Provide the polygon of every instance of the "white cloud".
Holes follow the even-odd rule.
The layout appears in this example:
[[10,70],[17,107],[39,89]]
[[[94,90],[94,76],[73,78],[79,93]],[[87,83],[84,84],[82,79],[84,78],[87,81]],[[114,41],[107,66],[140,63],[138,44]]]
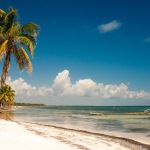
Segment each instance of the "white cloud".
[[62,94],[65,90],[66,89],[70,87],[71,85],[71,83],[69,75],[69,71],[67,70],[65,70],[63,71],[57,75],[54,81],[54,85],[53,83],[52,87],[55,94],[56,95],[62,95]]
[[38,88],[35,95],[40,96],[50,96],[54,95],[54,93],[51,87],[49,88],[45,86],[41,86],[43,87]]
[[53,90],[51,88],[43,87],[45,86],[38,88],[37,88],[34,86],[32,86],[24,81],[22,78],[20,78],[16,80],[12,81],[10,77],[8,77],[6,83],[7,81],[7,84],[11,85],[13,89],[14,91],[15,89],[15,94],[18,96],[25,97],[23,96],[27,97],[42,96],[53,95]]
[[121,83],[119,85],[111,84],[106,85],[102,83],[97,83],[90,79],[83,79],[78,81],[74,84],[71,83],[70,75],[68,70],[63,71],[57,75],[52,86],[48,87],[44,86],[38,88],[31,85],[27,83],[21,78],[13,81],[12,82],[10,76],[7,80],[7,83],[12,86],[12,88],[16,91],[16,95],[19,96],[26,97],[30,97],[32,98],[38,96],[55,97],[90,97],[104,99],[118,98],[125,99],[150,99],[150,92],[140,91],[133,91],[129,90],[128,85]]
[[71,96],[82,97],[87,96],[101,98],[133,98],[137,99],[139,98],[150,99],[150,93],[149,93],[142,91],[131,91],[128,89],[128,85],[122,83],[118,85],[115,85],[111,84],[105,85],[102,83],[97,83],[90,79],[85,79],[77,81],[75,84],[72,84],[70,79],[69,72],[68,70],[65,70],[60,73],[56,77],[53,84],[52,88],[54,92],[57,96]]
[[66,88],[62,94],[64,96],[95,96],[95,92],[97,87],[96,83],[90,79],[83,79],[85,80],[80,80],[75,83],[77,84],[73,84],[67,88]]
[[99,83],[98,86],[99,95],[98,96],[102,98],[127,98],[128,96],[128,88],[126,84],[122,83],[120,85],[116,85],[108,84],[110,85],[105,85],[101,83]]
[[117,29],[121,27],[122,23],[121,23],[116,20],[114,20],[110,22],[105,24],[100,24],[102,25],[97,26],[97,29],[101,32],[99,33],[104,33],[112,31]]
[[18,80],[11,81],[11,80],[10,76],[8,79],[7,77],[7,84],[11,85],[14,90],[15,90],[17,96],[18,95],[25,95],[29,96],[33,94],[34,92],[35,90],[36,92],[36,87],[33,87],[25,82],[22,78],[16,79]]

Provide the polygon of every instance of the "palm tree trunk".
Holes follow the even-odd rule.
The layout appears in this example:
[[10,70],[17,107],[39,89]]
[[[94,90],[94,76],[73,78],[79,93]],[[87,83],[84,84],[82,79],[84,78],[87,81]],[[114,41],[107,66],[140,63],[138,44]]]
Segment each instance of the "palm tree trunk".
[[6,54],[6,56],[4,62],[3,69],[1,77],[1,86],[4,85],[8,74],[8,72],[10,68],[10,52],[9,50]]

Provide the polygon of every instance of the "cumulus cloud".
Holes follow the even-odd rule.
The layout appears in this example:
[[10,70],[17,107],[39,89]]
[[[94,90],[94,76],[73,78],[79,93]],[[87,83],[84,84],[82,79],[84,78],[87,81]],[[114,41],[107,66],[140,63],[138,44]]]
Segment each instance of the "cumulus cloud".
[[65,70],[63,71],[57,75],[54,81],[54,84],[52,86],[53,92],[54,90],[55,95],[61,95],[65,90],[71,86],[71,83],[69,75],[69,71],[67,70]]
[[10,77],[7,79],[7,83],[12,86],[15,91],[17,96],[26,96],[31,97],[38,96],[42,96],[69,97],[89,97],[105,99],[117,98],[128,99],[150,99],[150,92],[140,91],[133,91],[129,90],[128,85],[121,83],[118,85],[112,84],[108,84],[106,85],[102,83],[97,83],[91,79],[83,79],[78,81],[74,84],[71,83],[70,75],[68,70],[64,70],[58,74],[54,80],[53,84],[48,87],[44,86],[38,88],[27,83],[21,78],[20,78],[16,80],[12,81]]
[[53,90],[50,88],[45,87],[45,86],[37,88],[34,86],[32,86],[24,81],[24,79],[20,78],[16,80],[12,81],[10,77],[8,77],[6,83],[12,86],[12,87],[15,91],[15,94],[18,96],[24,97],[24,96],[26,97],[41,96],[53,95]]
[[96,87],[96,83],[90,79],[83,79],[85,80],[80,80],[75,83],[76,84],[71,84],[71,86],[70,86],[66,89],[64,91],[62,94],[62,95],[67,96],[95,96]]
[[144,91],[130,91],[127,84],[121,83],[119,85],[115,85],[111,84],[105,85],[102,83],[97,83],[90,79],[85,79],[77,81],[74,85],[73,83],[72,85],[70,77],[69,72],[68,70],[65,70],[63,71],[57,75],[54,81],[54,83],[52,87],[53,92],[54,90],[55,95],[62,96],[73,96],[82,97],[87,96],[101,98],[134,98],[138,99],[139,98],[150,99],[150,93],[148,93]]
[[122,23],[121,23],[116,20],[114,20],[110,22],[105,24],[100,24],[102,25],[97,26],[97,29],[101,32],[99,33],[104,33],[112,31],[117,29],[121,27]]

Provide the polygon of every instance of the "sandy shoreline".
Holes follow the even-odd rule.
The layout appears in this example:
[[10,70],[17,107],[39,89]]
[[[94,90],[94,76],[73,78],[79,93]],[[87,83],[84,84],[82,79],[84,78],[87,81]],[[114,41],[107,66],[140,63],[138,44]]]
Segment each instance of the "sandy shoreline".
[[30,149],[40,150],[44,149],[45,150],[59,150],[57,149],[66,150],[117,150],[148,150],[150,147],[150,145],[142,144],[133,140],[131,140],[116,138],[111,137],[102,135],[92,135],[91,133],[87,133],[83,131],[79,131],[51,126],[47,126],[41,125],[22,122],[16,122],[10,121],[0,120],[0,139],[1,150],[15,150],[19,149],[24,150],[32,150]]
[[51,138],[50,137],[48,138],[38,135],[28,130],[23,126],[18,124],[18,123],[10,121],[0,120],[0,149],[3,150],[49,150],[51,149],[56,150],[60,149],[69,150],[74,150],[76,149],[64,143],[59,142],[57,139]]

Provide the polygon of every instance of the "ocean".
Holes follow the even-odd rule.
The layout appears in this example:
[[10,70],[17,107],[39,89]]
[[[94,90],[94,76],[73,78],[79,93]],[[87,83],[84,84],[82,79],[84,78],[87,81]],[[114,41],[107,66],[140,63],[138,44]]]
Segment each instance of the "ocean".
[[40,107],[16,107],[12,113],[13,120],[39,124],[46,125],[48,125],[60,127],[64,127],[70,129],[75,129],[84,131],[88,131],[94,133],[98,133],[120,137],[135,139],[144,143],[149,144],[150,144],[150,114],[143,114],[144,110],[149,109],[150,109],[150,106],[44,106]]

